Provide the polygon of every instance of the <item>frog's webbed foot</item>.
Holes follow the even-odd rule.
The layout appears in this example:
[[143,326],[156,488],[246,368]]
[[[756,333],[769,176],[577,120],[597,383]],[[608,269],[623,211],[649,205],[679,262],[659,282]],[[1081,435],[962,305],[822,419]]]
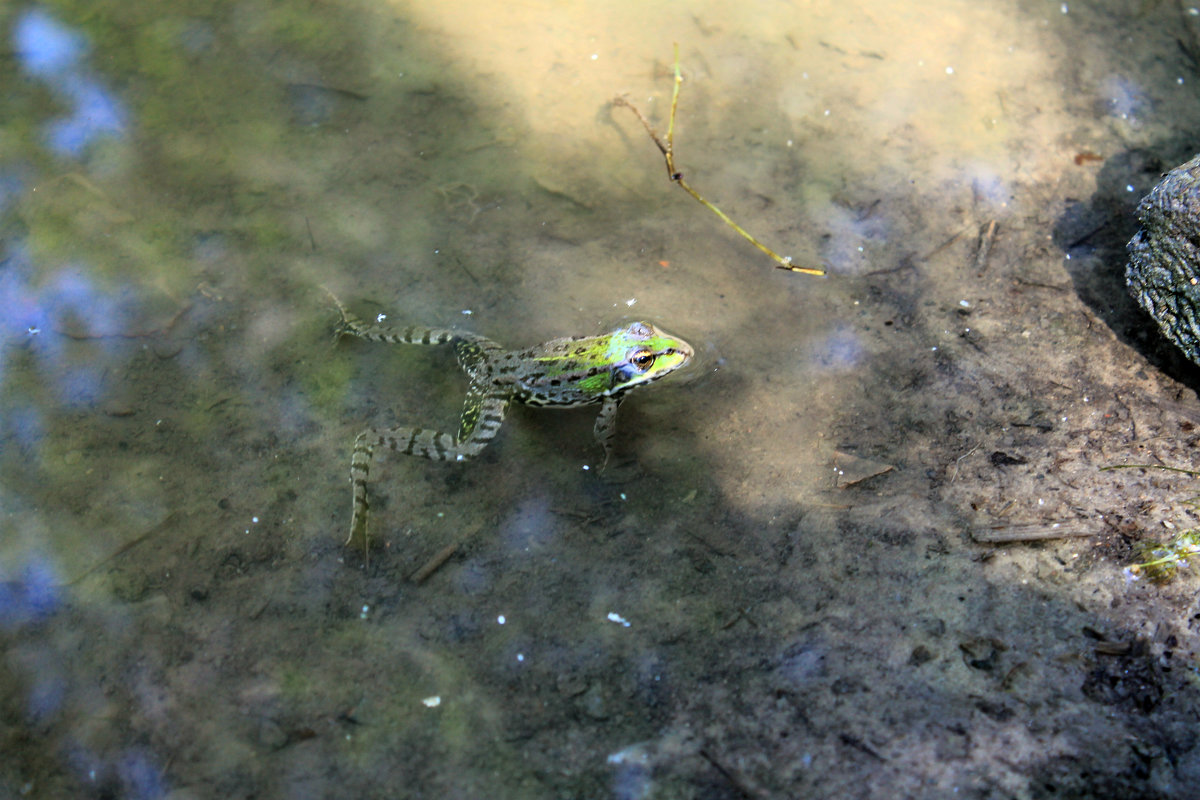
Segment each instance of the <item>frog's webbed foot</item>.
[[319,287],[325,292],[339,313],[339,321],[334,325],[333,339],[335,343],[345,336],[354,334],[356,325],[362,326],[362,322],[348,310],[336,295],[327,287],[323,285]]
[[367,528],[369,505],[366,486],[375,445],[381,438],[376,431],[368,430],[359,434],[355,440],[350,472],[353,491],[353,508],[350,531],[344,546],[351,546],[361,541],[365,559],[369,551],[369,538]]
[[599,471],[600,480],[605,484],[614,485],[620,485],[630,483],[638,479],[642,474],[641,469],[635,458],[627,458],[614,463],[610,462],[605,464]]
[[445,460],[446,445],[454,440],[447,434],[410,427],[398,427],[384,430],[370,429],[362,431],[355,439],[350,468],[350,475],[352,486],[352,514],[350,531],[345,544],[351,546],[361,541],[365,552],[369,551],[368,519],[370,506],[367,489],[370,470],[375,450],[382,447],[390,450],[437,460]]

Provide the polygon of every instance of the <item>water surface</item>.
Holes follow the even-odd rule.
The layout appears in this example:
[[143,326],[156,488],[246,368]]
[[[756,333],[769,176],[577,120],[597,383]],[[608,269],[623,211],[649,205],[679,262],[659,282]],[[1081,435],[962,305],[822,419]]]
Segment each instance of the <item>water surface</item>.
[[[1024,797],[1183,796],[1200,778],[1195,738],[1195,578],[1158,588],[1125,574],[1133,541],[1192,522],[1187,476],[1099,468],[1151,460],[1192,469],[1197,375],[1161,344],[1125,295],[1120,276],[1137,198],[1196,148],[1197,12],[1184,5],[935,0],[930,3],[346,3],[14,3],[0,13],[0,583],[1,794],[40,797]],[[618,468],[603,475],[589,411],[513,410],[496,443],[466,466],[384,458],[372,473],[374,551],[348,549],[350,443],[365,426],[455,426],[466,384],[448,351],[333,340],[335,315],[324,286],[366,317],[471,330],[515,347],[646,317],[694,343],[697,364],[625,402],[618,423]],[[671,183],[653,141],[614,96],[625,96],[666,133],[676,42],[683,76],[674,136],[676,165],[690,183],[772,249],[829,272],[823,279],[784,272]],[[973,531],[1068,521],[1091,535],[1033,545],[981,545]],[[423,582],[413,577],[457,545]]]

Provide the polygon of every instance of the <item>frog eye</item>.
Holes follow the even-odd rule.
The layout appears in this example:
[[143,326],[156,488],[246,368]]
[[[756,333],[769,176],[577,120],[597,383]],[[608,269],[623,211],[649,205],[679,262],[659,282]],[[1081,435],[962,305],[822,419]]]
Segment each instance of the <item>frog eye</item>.
[[638,350],[630,357],[630,361],[640,370],[644,372],[652,366],[657,356],[652,351],[646,350]]

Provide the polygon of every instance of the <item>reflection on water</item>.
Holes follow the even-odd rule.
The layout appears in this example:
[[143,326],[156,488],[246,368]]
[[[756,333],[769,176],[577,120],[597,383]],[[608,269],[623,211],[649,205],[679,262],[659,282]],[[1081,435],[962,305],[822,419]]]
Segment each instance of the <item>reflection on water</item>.
[[[120,105],[89,72],[86,62],[87,48],[84,36],[59,22],[41,9],[29,9],[18,14],[10,31],[13,50],[22,70],[48,87],[56,100],[70,112],[44,124],[44,143],[55,155],[77,157],[99,136],[119,133],[123,127]],[[0,276],[0,306],[5,310],[2,351],[7,356],[16,340],[36,337],[52,328],[52,320],[73,317],[95,320],[108,319],[112,306],[96,293],[84,266],[70,267],[59,266],[42,286],[32,286],[36,273],[27,238],[10,224],[6,226],[3,259],[4,269]],[[7,158],[3,168],[2,210],[9,216],[25,199],[37,183],[30,164]],[[61,358],[63,343],[50,336],[40,339],[42,357]]]
[[42,9],[33,8],[20,13],[12,27],[12,46],[23,70],[47,86],[57,102],[66,108],[67,113],[45,123],[45,143],[56,155],[78,157],[101,136],[121,134],[124,130],[126,113],[116,98],[92,73],[87,61],[89,50],[85,37],[55,19]]
[[60,607],[60,577],[53,572],[46,561],[39,560],[25,564],[15,573],[4,575],[4,582],[0,584],[0,622],[9,630],[41,621],[51,616]]
[[[192,7],[96,0],[0,8],[0,434],[0,739],[0,796],[192,797],[411,796],[492,797],[1046,796],[1120,791],[1146,769],[1165,798],[1200,772],[1192,725],[1197,694],[1178,664],[1197,652],[1187,597],[1172,606],[1120,579],[1116,539],[985,550],[968,533],[978,525],[1135,517],[1125,502],[1171,509],[1173,485],[1097,472],[1102,463],[1188,458],[1170,418],[1140,411],[1155,394],[1187,394],[1081,307],[1072,281],[1100,287],[1122,256],[1121,204],[1092,200],[1104,224],[1073,245],[1070,274],[1051,238],[1066,198],[1135,197],[1155,176],[1124,167],[1132,150],[1173,158],[1199,125],[1190,62],[1166,32],[1195,23],[1170,4],[936,3],[563,4],[234,2]],[[620,409],[616,468],[598,475],[591,414],[516,409],[486,453],[465,467],[385,457],[372,474],[373,553],[345,549],[349,452],[357,430],[420,420],[443,430],[458,417],[465,385],[451,353],[332,341],[335,316],[319,286],[396,325],[461,326],[513,346],[602,330],[635,311],[694,342],[704,357],[688,379],[653,386]],[[609,101],[623,94],[665,129],[676,40],[683,68],[674,159],[696,187],[773,249],[830,269],[825,280],[781,273],[672,185],[643,129]],[[830,455],[862,465],[863,480],[838,480]],[[1079,630],[1110,646],[1096,656]]]

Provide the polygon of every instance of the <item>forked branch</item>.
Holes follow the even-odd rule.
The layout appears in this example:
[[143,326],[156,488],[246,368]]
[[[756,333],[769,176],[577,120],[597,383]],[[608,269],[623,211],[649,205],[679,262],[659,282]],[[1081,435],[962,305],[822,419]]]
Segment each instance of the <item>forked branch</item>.
[[673,145],[674,126],[682,77],[679,64],[678,45],[674,47],[674,83],[668,128],[665,138],[661,137],[640,110],[626,98],[622,96],[615,97],[612,102],[614,106],[626,107],[636,116],[664,157],[669,178],[697,201],[713,212],[740,235],[776,262],[777,268],[812,275],[822,275],[826,274],[824,269],[794,265],[790,256],[783,256],[763,244],[690,186],[675,165]]

